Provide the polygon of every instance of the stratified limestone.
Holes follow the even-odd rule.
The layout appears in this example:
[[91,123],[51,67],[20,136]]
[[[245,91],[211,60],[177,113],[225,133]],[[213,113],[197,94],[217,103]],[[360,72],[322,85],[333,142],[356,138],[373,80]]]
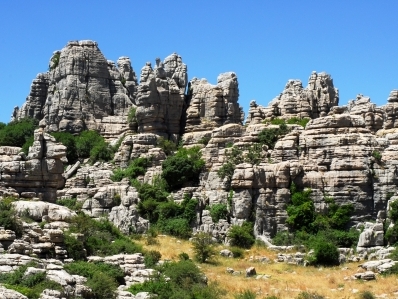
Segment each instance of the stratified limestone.
[[62,176],[63,170],[63,164],[66,160],[66,147],[56,142],[55,138],[43,132],[43,129],[37,129],[34,134],[34,142],[30,149],[27,157],[21,152],[21,148],[15,147],[0,147],[0,168],[1,172],[0,189],[0,193],[8,194],[7,190],[2,191],[4,187],[13,190],[13,194],[28,198],[40,198],[51,202],[56,200],[56,190],[64,186],[65,181]]
[[355,100],[349,101],[347,108],[348,112],[352,115],[358,115],[362,116],[365,121],[365,127],[374,132],[383,128],[384,112],[381,107],[376,107],[376,105],[371,102],[370,98],[362,95],[358,94]]
[[29,96],[27,97],[26,101],[20,109],[17,108],[15,109],[11,120],[30,117],[31,118],[42,119],[43,115],[43,109],[47,97],[47,93],[49,85],[49,73],[39,73],[35,79],[32,82]]
[[320,73],[312,72],[307,87],[303,88],[301,80],[289,80],[286,85],[282,93],[277,97],[271,101],[267,107],[259,106],[254,100],[250,104],[250,108],[246,122],[249,124],[254,124],[277,117],[287,119],[294,117],[303,118],[309,118],[313,119],[322,116],[326,116],[332,108],[337,105],[339,100],[338,89],[334,87],[333,80],[329,74],[322,72]]
[[212,85],[208,83],[206,79],[200,79],[194,78],[189,82],[188,91],[188,99],[187,103],[185,132],[207,131],[229,123],[241,124],[243,120],[242,108],[238,104],[239,91],[238,86],[238,82],[236,74],[232,72],[228,72],[219,75],[217,79],[217,85]]

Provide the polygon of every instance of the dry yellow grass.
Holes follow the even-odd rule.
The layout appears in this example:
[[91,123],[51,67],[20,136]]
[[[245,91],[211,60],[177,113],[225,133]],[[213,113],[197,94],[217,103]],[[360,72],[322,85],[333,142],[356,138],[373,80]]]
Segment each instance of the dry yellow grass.
[[[349,263],[336,267],[324,268],[306,267],[274,262],[277,253],[269,250],[267,248],[254,246],[251,250],[246,251],[244,258],[240,259],[217,257],[217,264],[197,264],[211,281],[218,282],[221,287],[227,291],[226,299],[231,299],[239,292],[249,289],[259,294],[257,298],[262,299],[268,296],[274,295],[281,299],[294,299],[301,291],[315,292],[327,298],[334,299],[349,299],[360,298],[358,294],[363,291],[370,291],[379,298],[398,298],[398,277],[393,275],[389,276],[378,276],[376,281],[365,281],[346,279],[361,270],[358,266],[361,263]],[[162,255],[162,259],[178,260],[178,253],[185,252],[193,257],[191,242],[167,236],[158,236],[159,245],[146,245],[144,239],[140,241],[145,247],[151,250],[158,250]],[[257,274],[271,275],[269,279],[245,278],[245,269],[251,266],[255,267]],[[269,265],[248,260],[250,256],[266,256],[272,261]],[[227,266],[243,273],[238,276],[234,276],[226,272]],[[217,250],[224,249],[220,245]]]

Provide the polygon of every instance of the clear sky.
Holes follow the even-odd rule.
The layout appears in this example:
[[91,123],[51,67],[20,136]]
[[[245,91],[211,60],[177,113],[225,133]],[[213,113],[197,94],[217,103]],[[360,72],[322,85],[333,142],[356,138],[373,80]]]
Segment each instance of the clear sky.
[[37,73],[46,71],[53,51],[61,49],[71,40],[91,39],[96,41],[106,58],[115,61],[121,56],[129,56],[137,75],[147,60],[154,64],[156,56],[162,59],[173,52],[177,52],[188,66],[188,77],[206,78],[215,85],[218,74],[229,71],[235,71],[239,79],[240,96],[239,101],[247,114],[250,99],[264,106],[282,91],[288,79],[301,79],[305,87],[311,71],[325,71],[333,76],[335,87],[340,89],[340,106],[360,93],[369,96],[378,105],[384,105],[391,90],[398,89],[398,24],[397,20],[398,0],[359,0],[355,1],[343,0],[329,1],[267,0],[159,1],[106,1],[102,0],[66,1],[21,1],[2,0],[0,4],[2,15],[0,19],[0,53],[2,59],[0,77],[0,121],[8,122],[14,106],[21,106],[29,92],[31,82]]

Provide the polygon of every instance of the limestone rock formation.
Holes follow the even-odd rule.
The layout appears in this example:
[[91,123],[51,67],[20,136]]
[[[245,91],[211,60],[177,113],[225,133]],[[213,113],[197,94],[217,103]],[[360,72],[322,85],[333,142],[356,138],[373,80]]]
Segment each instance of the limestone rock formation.
[[101,52],[96,42],[88,41],[71,41],[60,51],[54,52],[49,65],[49,73],[39,74],[32,84],[30,94],[26,102],[20,109],[15,111],[15,118],[33,117],[46,122],[48,131],[65,131],[73,133],[78,133],[86,129],[96,129],[104,132],[112,137],[119,135],[129,129],[126,118],[129,110],[135,101],[137,81],[129,57],[121,57],[118,61],[118,67],[111,61],[107,61]]
[[250,104],[250,108],[246,122],[250,124],[255,124],[267,119],[268,120],[277,117],[287,119],[294,117],[303,118],[309,118],[313,119],[318,117],[327,115],[331,108],[338,105],[339,98],[338,89],[334,87],[333,80],[329,74],[322,72],[317,74],[314,70],[309,78],[308,86],[304,89],[300,80],[289,80],[281,94],[270,102],[267,107],[259,106],[254,100]]
[[186,122],[185,133],[211,130],[220,126],[231,123],[241,124],[243,120],[242,109],[238,103],[239,91],[238,86],[238,82],[236,74],[232,72],[228,72],[219,75],[217,79],[217,85],[209,84],[206,79],[201,79],[193,78],[189,83],[186,116]]
[[56,190],[64,186],[65,181],[62,176],[63,170],[63,162],[67,162],[66,155],[66,147],[56,142],[55,138],[46,133],[40,128],[35,131],[33,144],[30,148],[27,156],[22,153],[21,148],[15,147],[0,147],[0,190],[1,194],[8,194],[15,195],[26,198],[40,198],[49,201],[55,201],[56,197]]
[[370,98],[362,95],[358,94],[355,100],[349,101],[347,108],[350,114],[355,115],[360,115],[364,118],[366,127],[373,132],[375,132],[383,128],[384,112],[382,108],[376,106],[375,104],[371,103]]

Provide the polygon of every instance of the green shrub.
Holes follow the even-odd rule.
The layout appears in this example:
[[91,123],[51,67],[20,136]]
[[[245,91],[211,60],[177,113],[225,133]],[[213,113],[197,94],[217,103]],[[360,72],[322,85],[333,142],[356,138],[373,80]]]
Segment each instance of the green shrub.
[[66,198],[64,199],[60,199],[56,200],[56,204],[67,207],[68,208],[72,210],[77,211],[81,209],[83,204],[77,201],[77,198]]
[[315,292],[315,293],[306,292],[302,292],[298,295],[297,299],[325,299],[325,297],[320,295]]
[[180,260],[182,261],[165,263],[164,265],[157,267],[158,273],[153,276],[150,280],[140,284],[131,285],[128,290],[129,291],[134,294],[141,292],[149,292],[157,295],[157,299],[183,299],[187,298],[208,299],[220,299],[223,293],[217,286],[213,284],[207,285],[203,275],[197,266],[191,260]]
[[151,251],[146,252],[144,256],[144,261],[146,268],[151,268],[155,266],[157,264],[161,257],[161,253],[159,251],[153,250],[149,250]]
[[103,140],[94,145],[94,146],[90,151],[90,160],[92,163],[98,161],[109,161],[113,159],[114,155],[113,149],[108,143]]
[[122,234],[112,223],[105,219],[95,220],[84,214],[80,213],[72,219],[70,228],[66,235],[67,236],[71,233],[78,233],[83,235],[78,241],[71,236],[67,237],[65,244],[69,255],[74,257],[75,260],[80,260],[85,258],[84,253],[82,253],[83,248],[87,251],[87,255],[101,255],[99,256],[112,255],[122,253],[130,254],[144,251],[141,246],[133,242],[127,237]]
[[157,141],[157,146],[161,148],[167,156],[171,155],[177,150],[177,146],[173,141],[165,139],[166,138],[160,137],[159,137]]
[[119,182],[124,178],[128,178],[129,180],[137,178],[140,175],[144,175],[149,165],[149,160],[146,158],[137,158],[133,160],[132,160],[129,165],[126,169],[120,169],[120,168],[114,171],[113,175],[111,176],[111,180],[118,182]]
[[183,252],[179,254],[178,257],[180,261],[183,260],[189,260],[190,258],[188,254],[184,252]]
[[283,119],[277,118],[272,119],[270,122],[272,125],[281,125],[286,124],[286,121]]
[[22,236],[23,228],[22,222],[20,220],[17,216],[15,209],[13,207],[12,202],[18,199],[10,197],[8,197],[8,198],[0,199],[0,226],[1,226],[8,230],[11,230],[15,232],[17,237],[21,237]]
[[211,137],[209,136],[204,136],[206,137],[202,137],[198,142],[200,144],[207,145],[211,139]]
[[133,107],[130,107],[127,118],[128,123],[130,124],[137,121],[136,116],[136,109],[138,108],[131,106]]
[[21,147],[34,135],[34,131],[37,127],[38,123],[38,120],[30,118],[25,118],[20,120],[14,121],[9,123],[0,130],[0,146],[10,146]]
[[68,160],[68,163],[71,164],[77,161],[78,157],[78,153],[77,153],[75,136],[68,132],[55,132],[50,134],[57,140],[55,141],[62,143],[67,148],[66,151],[66,156]]
[[397,222],[398,220],[398,200],[396,200],[390,203],[390,209],[388,213],[389,217],[393,222]]
[[167,183],[170,190],[174,190],[180,187],[185,183],[191,181],[198,181],[199,175],[205,164],[204,160],[201,158],[200,147],[193,147],[188,149],[186,148],[180,148],[175,155],[168,157],[162,164],[162,177]]
[[186,239],[190,237],[192,234],[192,229],[187,219],[181,218],[170,218],[172,219],[167,219],[159,220],[157,224],[157,226],[161,232],[167,234],[178,237]]
[[224,219],[227,220],[229,215],[229,212],[226,204],[218,203],[220,204],[215,204],[210,207],[210,214],[212,219],[214,223],[217,223],[220,219]]
[[227,178],[227,184],[230,185],[235,168],[235,165],[229,161],[228,161],[221,166],[217,172],[217,175],[222,179]]
[[28,155],[29,151],[29,149],[33,144],[34,140],[34,136],[29,136],[31,137],[28,137],[26,141],[22,146],[22,152],[26,154],[24,155]]
[[372,156],[379,162],[380,162],[382,158],[382,154],[378,151],[376,150],[372,152]]
[[245,291],[239,293],[235,295],[234,296],[235,299],[256,299],[257,297],[256,293],[252,292],[254,291],[249,290],[245,290]]
[[54,53],[50,60],[52,62],[49,65],[49,71],[51,71],[55,69],[59,64],[60,56],[60,52],[55,52],[57,53]]
[[310,120],[309,118],[303,118],[293,117],[289,119],[285,122],[288,124],[296,124],[301,126],[305,128],[307,124]]
[[75,142],[77,154],[79,158],[88,158],[90,157],[90,153],[94,148],[95,146],[100,145],[105,142],[102,136],[96,131],[88,130],[90,131],[85,131],[81,132],[79,136],[76,137]]
[[213,242],[211,234],[203,232],[199,232],[199,233],[195,235],[192,241],[193,250],[195,255],[195,258],[198,262],[203,263],[210,259],[215,253],[214,242]]
[[309,232],[312,228],[312,224],[315,219],[315,207],[310,197],[311,189],[308,189],[304,191],[298,191],[295,184],[293,182],[291,185],[291,204],[287,208],[287,213],[289,217],[287,218],[286,223],[294,230],[299,230],[303,229]]
[[65,264],[64,268],[67,272],[71,274],[83,276],[87,278],[87,286],[91,288],[92,292],[93,298],[103,299],[112,298],[115,296],[114,292],[117,288],[119,284],[124,284],[124,273],[122,269],[118,266],[104,263],[100,262],[96,263],[82,262],[84,261],[79,261]]
[[259,140],[260,143],[263,144],[267,145],[270,149],[273,149],[276,143],[281,136],[286,135],[289,131],[289,130],[285,123],[279,125],[279,128],[266,128],[261,131],[258,136]]
[[242,248],[234,246],[233,246],[231,247],[230,248],[231,253],[232,251],[233,257],[234,258],[242,258],[244,256],[244,252]]
[[315,264],[324,265],[330,265],[330,266],[339,264],[339,252],[337,246],[332,243],[325,240],[320,240],[319,242],[315,243],[314,250],[314,262]]
[[376,299],[376,297],[372,292],[368,291],[364,291],[359,294],[359,299]]
[[21,293],[26,296],[30,299],[39,299],[40,295],[44,289],[52,289],[62,291],[62,286],[57,283],[53,281],[47,280],[46,273],[38,273],[27,276],[29,277],[24,277],[24,273],[25,273],[28,267],[36,267],[37,263],[31,262],[27,264],[19,267],[14,272],[8,273],[0,274],[0,282],[7,288],[15,290]]
[[236,246],[244,248],[249,248],[253,245],[255,241],[253,229],[253,224],[249,222],[245,222],[241,225],[243,226],[236,225],[232,226],[228,232],[228,236],[231,240],[231,244],[232,246]]

